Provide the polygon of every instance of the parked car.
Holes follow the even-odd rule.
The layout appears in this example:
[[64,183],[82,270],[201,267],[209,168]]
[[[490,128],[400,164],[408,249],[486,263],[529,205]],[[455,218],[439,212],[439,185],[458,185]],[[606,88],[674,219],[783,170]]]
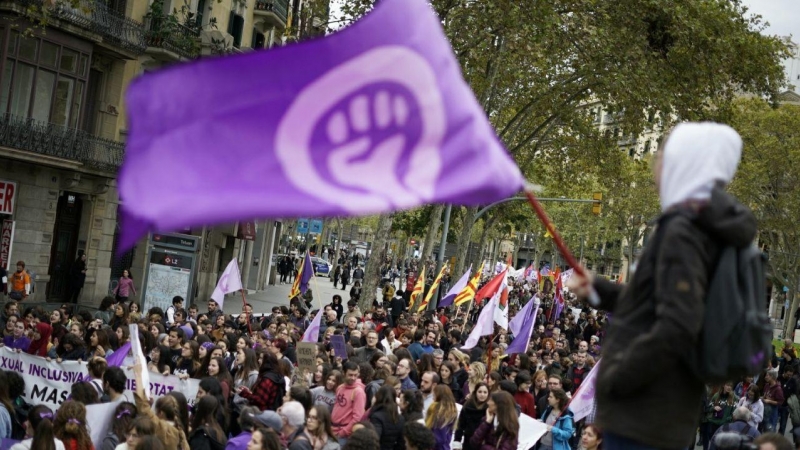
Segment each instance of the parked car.
[[321,275],[326,276],[332,271],[332,266],[326,261],[320,258],[316,257],[311,257],[311,261],[314,267],[315,275]]

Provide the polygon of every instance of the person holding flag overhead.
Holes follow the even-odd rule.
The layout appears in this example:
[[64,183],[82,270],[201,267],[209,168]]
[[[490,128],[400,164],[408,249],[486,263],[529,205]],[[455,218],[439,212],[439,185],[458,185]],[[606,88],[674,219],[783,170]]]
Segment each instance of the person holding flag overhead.
[[310,253],[307,252],[300,266],[296,277],[291,288],[288,298],[293,299],[298,296],[306,293],[308,289],[310,280],[314,275],[314,268],[310,259]]

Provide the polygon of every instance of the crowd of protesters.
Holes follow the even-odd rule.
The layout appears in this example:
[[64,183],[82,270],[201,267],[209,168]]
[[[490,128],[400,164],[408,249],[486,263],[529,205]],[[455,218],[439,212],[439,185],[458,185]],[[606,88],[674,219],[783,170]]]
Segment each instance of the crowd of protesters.
[[[201,307],[176,296],[169,307],[141,311],[138,303],[118,294],[104,298],[97,313],[74,313],[70,303],[50,312],[31,306],[20,312],[17,301],[6,301],[0,319],[4,346],[57,361],[86,361],[92,380],[73,384],[70,398],[54,412],[42,405],[35,407],[24,402],[24,381],[14,372],[0,372],[0,438],[24,439],[19,448],[39,448],[31,442],[54,442],[55,449],[91,449],[85,405],[122,400],[101,450],[140,449],[401,450],[450,450],[451,445],[472,450],[516,450],[519,444],[519,414],[543,421],[549,431],[537,443],[539,450],[601,449],[602,433],[594,424],[593,415],[576,422],[569,407],[570,400],[598,360],[608,323],[606,314],[578,304],[566,293],[568,306],[557,316],[552,281],[545,278],[541,289],[528,279],[511,280],[509,299],[511,317],[537,292],[542,306],[526,353],[507,355],[505,350],[515,337],[500,327],[469,350],[461,349],[482,306],[441,309],[421,313],[407,308],[410,292],[401,288],[415,279],[416,263],[398,270],[397,266],[386,266],[383,295],[363,312],[358,304],[360,293],[351,291],[347,302],[338,294],[321,302],[310,295],[297,297],[265,314],[246,304],[233,314],[221,310],[213,299]],[[788,397],[797,392],[798,363],[790,345],[776,366],[757,379],[710,388],[699,428],[704,450],[713,445],[710,438],[719,428],[743,422],[751,425],[752,434],[786,427]],[[188,399],[176,391],[157,399],[152,410],[141,388],[142,371],[200,380],[196,399]],[[110,367],[105,360],[130,339],[128,324],[136,324],[148,364],[134,364],[137,392],[125,395],[127,376],[119,367]],[[311,303],[324,304],[314,372],[297,368],[296,347],[317,311],[306,309]],[[330,339],[338,334],[344,337],[347,358],[338,357]],[[407,282],[397,289],[394,278]]]

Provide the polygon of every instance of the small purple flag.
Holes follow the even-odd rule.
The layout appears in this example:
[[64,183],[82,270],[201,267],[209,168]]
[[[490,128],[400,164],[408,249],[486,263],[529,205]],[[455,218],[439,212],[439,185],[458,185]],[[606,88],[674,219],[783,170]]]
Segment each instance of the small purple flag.
[[506,354],[525,353],[527,349],[539,309],[540,303],[538,296],[534,296],[523,309],[513,320],[517,320],[521,315],[524,319],[519,323],[514,324],[517,331],[513,331],[511,322],[508,327],[514,335],[514,339],[508,346],[506,350]]
[[322,316],[324,313],[324,309],[321,308],[316,315],[305,331],[302,338],[302,342],[312,342],[316,343],[318,341],[321,321]]
[[119,190],[122,201],[122,250],[130,248],[149,231],[161,231],[258,218],[365,215],[410,208],[427,203],[484,205],[518,193],[525,179],[496,136],[484,112],[461,75],[460,68],[438,19],[426,0],[383,0],[360,22],[328,37],[269,50],[218,58],[208,58],[143,75],[131,84],[126,99],[129,127],[125,160],[119,176]]
[[308,289],[310,280],[314,274],[315,270],[310,258],[310,253],[306,252],[304,263],[303,271],[301,276],[300,285],[300,289],[301,293],[305,294]]
[[107,365],[110,367],[117,367],[121,366],[126,356],[130,353],[132,343],[129,341],[122,345],[107,358]]

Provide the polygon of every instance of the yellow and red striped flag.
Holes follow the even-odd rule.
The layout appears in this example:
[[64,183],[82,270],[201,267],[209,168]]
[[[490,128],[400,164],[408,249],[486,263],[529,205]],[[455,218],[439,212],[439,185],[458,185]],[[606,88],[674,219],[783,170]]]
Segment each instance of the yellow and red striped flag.
[[471,301],[474,297],[482,274],[482,270],[478,270],[473,278],[469,282],[465,288],[457,295],[453,303],[454,305],[459,306],[467,302]]
[[422,294],[424,290],[425,280],[425,268],[423,267],[419,274],[415,285],[410,298],[408,310],[411,311],[415,304],[417,300]]
[[303,278],[303,274],[305,267],[305,258],[301,263],[294,281],[290,290],[289,296],[288,294],[289,299],[293,299],[294,297],[302,294],[300,287],[302,278]]
[[448,266],[444,264],[441,269],[439,273],[433,282],[428,292],[423,301],[420,305],[417,311],[420,313],[424,311],[428,306],[429,302],[434,295],[436,295],[439,285],[444,273]]

